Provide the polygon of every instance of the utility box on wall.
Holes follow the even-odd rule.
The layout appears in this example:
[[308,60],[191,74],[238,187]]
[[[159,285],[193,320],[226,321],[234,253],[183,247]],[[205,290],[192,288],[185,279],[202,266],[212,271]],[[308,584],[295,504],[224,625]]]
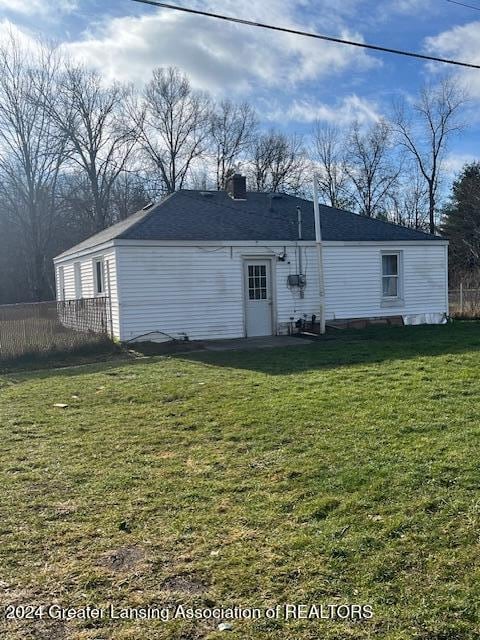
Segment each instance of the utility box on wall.
[[301,274],[296,274],[292,275],[289,275],[287,280],[289,288],[290,287],[306,288],[306,276]]

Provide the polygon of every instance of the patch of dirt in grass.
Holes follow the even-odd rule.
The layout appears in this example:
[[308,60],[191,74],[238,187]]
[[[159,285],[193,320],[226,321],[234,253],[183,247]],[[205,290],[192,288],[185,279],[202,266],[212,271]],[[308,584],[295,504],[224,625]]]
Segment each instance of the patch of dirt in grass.
[[[36,618],[32,620],[6,620],[0,621],[0,637],[5,639],[10,637],[21,638],[31,638],[34,640],[63,640],[67,638],[67,628],[65,622],[56,620],[48,620]],[[8,605],[20,606],[31,605],[35,607],[39,607],[46,604],[41,594],[33,589],[18,589],[4,581],[0,581],[0,606],[5,607]]]
[[204,348],[204,343],[193,341],[195,342],[175,340],[176,341],[156,342],[148,341],[133,343],[129,344],[131,354],[138,356],[154,356],[159,355],[180,353],[199,350]]
[[52,480],[48,481],[37,481],[29,483],[29,492],[34,495],[48,495],[54,491],[60,493],[66,493],[68,489],[67,485],[59,481]]
[[4,606],[8,604],[17,606],[26,602],[33,603],[32,593],[25,590],[16,589],[11,585],[4,581],[0,581],[0,605]]
[[4,623],[5,635],[0,636],[3,638],[28,638],[34,640],[65,640],[70,637],[67,633],[67,627],[65,623],[60,621],[32,620],[29,621],[9,622]]
[[32,628],[32,637],[36,640],[63,640],[67,638],[67,631],[65,623],[57,621],[51,621],[47,622],[42,620],[36,622]]
[[76,512],[77,510],[77,506],[73,504],[65,502],[67,503],[59,503],[55,505],[54,509],[54,513],[55,517],[60,518],[66,517]]
[[203,594],[206,590],[205,585],[199,580],[193,577],[186,575],[178,575],[166,579],[162,585],[163,589],[171,592],[194,595]]
[[137,567],[144,559],[145,555],[142,549],[136,545],[131,547],[123,547],[111,552],[110,552],[103,557],[100,564],[110,570],[116,572],[130,571]]

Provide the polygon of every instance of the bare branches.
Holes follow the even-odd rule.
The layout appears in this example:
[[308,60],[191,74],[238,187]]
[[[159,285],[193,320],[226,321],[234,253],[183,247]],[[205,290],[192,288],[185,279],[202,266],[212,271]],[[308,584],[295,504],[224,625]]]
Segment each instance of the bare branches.
[[293,193],[299,193],[304,185],[307,178],[307,159],[302,139],[297,136],[289,136],[272,130],[268,133],[259,136],[252,145],[251,174],[251,182],[257,191],[267,191],[272,192],[285,191]]
[[319,191],[325,203],[331,207],[344,208],[350,204],[351,198],[349,191],[349,180],[346,168],[347,158],[347,142],[343,133],[336,127],[329,126],[323,127],[317,121],[313,134],[313,146],[312,153],[313,159],[318,169],[318,177]]
[[135,124],[138,142],[145,156],[160,174],[164,183],[166,192],[171,193],[183,187],[193,163],[205,153],[209,134],[211,106],[209,98],[204,94],[192,90],[188,78],[174,67],[154,69],[152,80],[148,83],[140,100],[134,99],[131,103],[129,112]]
[[225,188],[226,175],[233,170],[235,164],[251,145],[255,137],[257,122],[255,111],[248,103],[235,104],[230,100],[223,100],[216,107],[212,113],[210,130],[213,146],[213,152],[215,160],[216,176],[216,184],[218,190]]
[[48,289],[46,250],[55,224],[57,184],[59,172],[65,157],[65,142],[45,107],[44,97],[54,92],[55,77],[58,71],[58,60],[54,51],[40,45],[33,49],[20,45],[11,34],[7,41],[0,48],[0,157],[0,197],[12,223],[21,229],[25,261],[28,269],[32,295],[36,299],[41,299]]
[[91,220],[92,230],[99,231],[112,221],[109,212],[110,199],[115,182],[125,167],[136,141],[134,126],[127,124],[122,116],[124,103],[127,93],[126,88],[118,84],[105,87],[98,73],[82,67],[67,65],[60,76],[55,97],[48,102],[48,109],[67,142],[68,157],[84,174],[88,182],[92,198]]
[[461,130],[460,112],[466,98],[450,78],[435,87],[424,87],[415,103],[397,103],[391,124],[385,118],[368,127],[356,125],[348,132],[316,123],[308,157],[303,138],[287,129],[262,131],[252,106],[227,99],[216,103],[205,93],[194,90],[184,73],[175,68],[157,68],[142,91],[106,81],[99,73],[77,65],[49,47],[20,45],[13,35],[0,45],[0,230],[0,258],[12,244],[21,242],[22,252],[18,264],[28,270],[28,298],[52,297],[48,283],[53,281],[50,258],[69,245],[125,217],[155,197],[183,188],[223,188],[228,174],[242,162],[251,189],[307,195],[313,169],[319,173],[321,195],[325,203],[335,207],[351,209],[366,216],[385,218],[422,229],[427,216],[433,232],[444,158],[449,140]]
[[435,233],[435,220],[438,190],[442,172],[442,165],[449,140],[464,127],[460,119],[460,113],[466,102],[466,95],[457,85],[453,79],[446,77],[436,86],[426,85],[422,88],[419,98],[412,106],[411,115],[407,113],[405,102],[398,103],[395,107],[394,126],[398,142],[414,160],[427,185],[429,204],[429,225],[430,233]]
[[390,127],[386,121],[381,120],[370,127],[367,131],[363,132],[357,122],[352,129],[349,141],[350,148],[347,157],[345,170],[352,184],[352,197],[360,213],[368,217],[375,217],[386,212],[386,199],[393,191],[401,171],[401,166],[398,162],[394,164],[390,156],[390,152],[392,144]]

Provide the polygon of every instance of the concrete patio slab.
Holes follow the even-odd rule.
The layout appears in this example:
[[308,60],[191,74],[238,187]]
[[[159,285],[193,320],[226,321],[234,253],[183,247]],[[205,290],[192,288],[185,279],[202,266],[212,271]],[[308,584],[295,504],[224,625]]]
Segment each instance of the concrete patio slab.
[[254,350],[268,348],[278,348],[296,346],[305,346],[305,344],[312,343],[312,340],[290,336],[267,336],[263,337],[258,337],[223,340],[208,341],[204,342],[203,347],[205,350],[212,351],[247,350]]

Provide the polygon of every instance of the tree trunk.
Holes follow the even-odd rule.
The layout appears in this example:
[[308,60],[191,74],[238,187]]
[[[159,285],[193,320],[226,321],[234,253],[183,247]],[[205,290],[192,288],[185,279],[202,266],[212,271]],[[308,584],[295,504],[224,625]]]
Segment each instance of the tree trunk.
[[429,185],[429,228],[430,234],[435,235],[435,194],[432,185]]

